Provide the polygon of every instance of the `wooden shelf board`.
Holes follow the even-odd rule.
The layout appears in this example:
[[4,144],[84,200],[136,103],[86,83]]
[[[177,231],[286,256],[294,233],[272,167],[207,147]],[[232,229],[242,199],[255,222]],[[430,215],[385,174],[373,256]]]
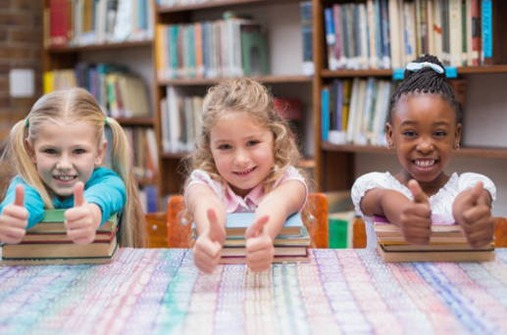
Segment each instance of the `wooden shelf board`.
[[70,46],[51,46],[46,49],[47,52],[52,53],[69,53],[87,51],[113,50],[116,49],[126,49],[136,47],[147,47],[152,45],[153,41],[151,40],[130,41],[109,43],[100,44],[82,45]]
[[[251,78],[263,83],[270,84],[274,84],[305,83],[312,84],[312,77],[301,75],[268,75],[266,76],[252,76]],[[187,79],[177,79],[159,80],[157,84],[164,86],[207,86],[215,84],[222,80],[231,78],[189,78]]]
[[[392,69],[373,69],[351,70],[347,69],[339,70],[333,70],[333,71],[324,68],[321,72],[321,76],[324,78],[347,77],[392,77]],[[507,65],[492,65],[488,66],[480,66],[458,67],[457,69],[458,75],[490,74],[507,73]]]
[[114,118],[123,126],[140,126],[149,127],[154,126],[154,119],[151,117],[134,117],[130,118]]
[[[494,158],[507,159],[507,148],[478,147],[463,147],[453,153],[456,157],[466,157],[489,158]],[[341,152],[364,153],[393,154],[395,152],[385,147],[368,145],[363,146],[359,145],[335,145],[328,142],[323,142],[321,146],[323,151],[332,152]]]
[[[201,3],[188,5],[164,6],[159,6],[157,10],[159,14],[172,13],[209,9],[213,8],[226,7],[241,6],[258,4],[267,3],[273,4],[273,1],[265,0],[217,0],[213,1],[206,1]],[[276,2],[280,3],[287,2],[296,2],[300,0],[277,0]]]

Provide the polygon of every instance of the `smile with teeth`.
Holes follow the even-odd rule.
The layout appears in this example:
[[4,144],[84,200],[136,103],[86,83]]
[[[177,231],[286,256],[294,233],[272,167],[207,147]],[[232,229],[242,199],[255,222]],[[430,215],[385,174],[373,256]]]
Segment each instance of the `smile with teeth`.
[[64,175],[56,175],[58,176],[53,176],[54,179],[64,182],[72,181],[73,180],[77,177],[76,176]]
[[430,167],[436,164],[437,160],[433,159],[417,159],[413,160],[414,165],[418,166],[416,167],[426,168]]
[[253,168],[249,168],[241,171],[237,171],[234,173],[241,176],[246,175],[253,171],[255,168],[256,167],[251,167]]

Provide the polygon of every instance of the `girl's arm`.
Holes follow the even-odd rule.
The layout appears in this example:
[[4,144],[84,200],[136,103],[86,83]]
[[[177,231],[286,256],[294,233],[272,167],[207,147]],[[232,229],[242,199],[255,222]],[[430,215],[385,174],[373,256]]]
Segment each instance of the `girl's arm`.
[[400,227],[406,241],[415,244],[428,244],[431,234],[431,210],[428,198],[415,180],[411,180],[407,185],[413,195],[413,200],[408,199],[405,195],[397,191],[393,190],[378,188],[371,189],[365,193],[361,201],[360,206],[364,214],[371,216],[376,215],[385,216],[389,222]]
[[307,194],[307,188],[301,181],[295,180],[289,180],[284,182],[267,194],[260,203],[256,211],[255,219],[257,220],[267,215],[269,219],[264,228],[272,241],[277,236],[288,217],[301,209],[305,202]]
[[222,227],[225,227],[226,217],[226,211],[223,203],[212,189],[206,184],[197,183],[185,190],[185,204],[187,210],[192,217],[196,225],[197,231],[199,235],[209,228],[208,213],[208,209],[214,209],[216,213],[218,222],[220,223]]

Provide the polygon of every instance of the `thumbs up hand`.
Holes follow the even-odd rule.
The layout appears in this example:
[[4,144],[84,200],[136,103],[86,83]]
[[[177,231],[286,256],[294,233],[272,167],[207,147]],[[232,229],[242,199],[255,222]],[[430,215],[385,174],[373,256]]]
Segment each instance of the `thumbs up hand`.
[[208,273],[212,273],[220,261],[222,247],[225,240],[225,228],[220,223],[214,209],[208,209],[206,213],[208,221],[207,229],[203,230],[197,239],[193,247],[194,264],[203,272]]
[[407,185],[413,195],[413,201],[403,208],[400,219],[400,227],[404,236],[406,241],[415,244],[428,244],[431,236],[431,210],[428,197],[422,190],[419,184],[416,180],[410,180]]
[[453,214],[457,223],[461,225],[463,229],[468,241],[472,247],[482,247],[492,242],[494,230],[494,220],[491,214],[491,202],[489,193],[484,190],[483,182],[478,182],[473,188],[463,191],[457,196],[453,205]]
[[84,185],[81,181],[75,184],[74,193],[74,207],[65,211],[65,222],[67,230],[67,235],[71,238],[74,243],[81,244],[87,244],[92,242],[95,238],[97,229],[101,222],[102,214],[100,207],[95,204],[86,202],[84,198]]
[[12,244],[20,243],[26,232],[26,228],[28,224],[28,218],[29,214],[27,210],[24,206],[24,189],[23,185],[17,185],[15,191],[15,199],[13,203],[4,207],[3,211],[0,215],[0,242]]
[[269,222],[269,216],[261,216],[245,231],[246,245],[246,259],[248,268],[255,272],[259,272],[269,270],[274,258],[274,247],[273,242],[264,226]]

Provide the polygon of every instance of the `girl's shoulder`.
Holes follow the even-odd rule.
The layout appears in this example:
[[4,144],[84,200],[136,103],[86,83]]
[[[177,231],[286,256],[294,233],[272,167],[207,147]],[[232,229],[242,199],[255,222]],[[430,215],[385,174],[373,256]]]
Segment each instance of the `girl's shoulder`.
[[354,183],[354,186],[369,185],[373,187],[395,188],[399,188],[404,187],[390,172],[369,172],[357,178]]
[[195,169],[189,174],[188,180],[186,184],[184,194],[191,186],[198,184],[205,184],[209,186],[217,193],[223,193],[223,186],[221,182],[213,178],[207,171],[200,169]]

